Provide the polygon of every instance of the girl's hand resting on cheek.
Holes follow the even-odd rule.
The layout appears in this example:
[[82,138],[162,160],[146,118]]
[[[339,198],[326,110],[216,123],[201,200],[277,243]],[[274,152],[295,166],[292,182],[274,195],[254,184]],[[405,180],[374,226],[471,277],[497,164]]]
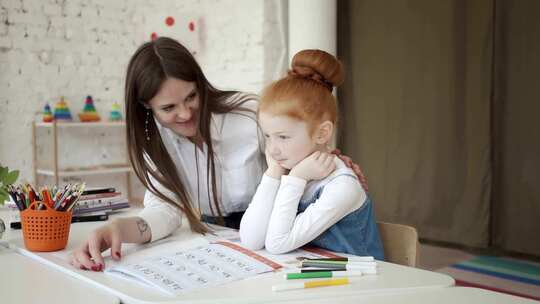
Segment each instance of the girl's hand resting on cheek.
[[276,179],[280,179],[282,175],[286,174],[287,170],[279,165],[277,161],[272,158],[267,150],[265,154],[267,164],[268,168],[266,172],[266,175]]
[[335,170],[335,155],[328,153],[324,152],[316,151],[297,164],[291,171],[289,175],[304,179],[308,182],[312,180],[319,180],[325,178]]

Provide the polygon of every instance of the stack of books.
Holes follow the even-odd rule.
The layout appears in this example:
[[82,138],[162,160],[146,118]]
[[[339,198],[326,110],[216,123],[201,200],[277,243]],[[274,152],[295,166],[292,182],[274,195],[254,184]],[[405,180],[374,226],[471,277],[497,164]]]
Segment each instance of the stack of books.
[[[84,191],[72,209],[73,211],[72,222],[104,221],[108,219],[109,212],[111,212],[130,207],[128,199],[123,196],[121,192],[117,192],[115,188],[93,188]],[[19,212],[10,212],[10,227],[13,229],[21,229],[21,225]],[[14,210],[17,210],[17,205],[13,202],[9,202],[8,207]]]
[[100,214],[130,207],[129,202],[122,194],[121,192],[117,192],[115,188],[96,188],[85,190],[73,209],[73,215],[81,215]]

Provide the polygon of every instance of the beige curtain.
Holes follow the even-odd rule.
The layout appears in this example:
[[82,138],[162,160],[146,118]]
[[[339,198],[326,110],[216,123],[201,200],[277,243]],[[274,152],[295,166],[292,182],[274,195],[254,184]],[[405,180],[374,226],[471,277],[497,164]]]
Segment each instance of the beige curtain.
[[540,255],[540,85],[540,0],[519,0],[507,1],[496,0],[496,6],[495,67],[494,130],[495,160],[493,202],[494,223],[493,228],[494,244],[506,250]]
[[341,114],[339,146],[362,166],[367,176],[378,219],[416,226],[422,238],[480,247],[488,246],[489,239],[491,186],[490,109],[490,84],[492,80],[492,4],[490,0],[432,1],[428,0],[395,1],[387,0],[353,0],[339,1],[338,54],[348,70],[346,82],[338,92]]
[[352,0],[338,2],[338,54],[348,70],[346,82],[338,92],[341,110],[341,121],[338,146],[362,166],[367,176],[379,220],[409,224],[418,228],[421,238],[475,247],[494,247],[508,251],[540,255],[540,119],[540,1],[534,0],[408,0]]

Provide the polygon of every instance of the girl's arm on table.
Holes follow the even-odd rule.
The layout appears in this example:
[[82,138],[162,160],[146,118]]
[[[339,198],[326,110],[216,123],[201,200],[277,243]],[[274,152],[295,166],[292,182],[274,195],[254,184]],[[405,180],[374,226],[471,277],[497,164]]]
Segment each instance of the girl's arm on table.
[[240,238],[243,246],[249,249],[254,250],[262,249],[264,247],[268,224],[273,207],[276,195],[279,188],[280,180],[264,174],[255,194],[248,208],[242,218],[240,226]]
[[277,254],[288,252],[298,248],[310,242],[351,212],[361,207],[367,196],[356,179],[348,176],[339,176],[326,185],[320,197],[303,212],[297,215],[298,205],[306,186],[306,180],[292,176],[283,176],[276,198],[272,214],[269,222],[265,245],[269,252]]

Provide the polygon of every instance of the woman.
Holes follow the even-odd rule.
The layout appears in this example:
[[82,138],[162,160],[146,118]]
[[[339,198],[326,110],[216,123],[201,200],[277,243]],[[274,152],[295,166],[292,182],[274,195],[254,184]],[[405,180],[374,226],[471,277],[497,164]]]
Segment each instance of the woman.
[[210,84],[192,55],[186,48],[173,39],[161,37],[153,41],[145,43],[135,52],[128,65],[125,87],[127,138],[130,161],[136,174],[147,190],[144,199],[144,208],[137,216],[117,219],[93,232],[71,255],[71,264],[81,269],[99,271],[104,270],[104,261],[101,253],[111,247],[111,257],[116,260],[121,259],[121,243],[142,243],[163,238],[180,226],[183,219],[187,219],[193,232],[206,233],[209,229],[202,221],[238,228],[242,214],[246,210],[266,167],[262,137],[257,126],[256,117],[257,102],[256,96],[232,91],[220,91]]

